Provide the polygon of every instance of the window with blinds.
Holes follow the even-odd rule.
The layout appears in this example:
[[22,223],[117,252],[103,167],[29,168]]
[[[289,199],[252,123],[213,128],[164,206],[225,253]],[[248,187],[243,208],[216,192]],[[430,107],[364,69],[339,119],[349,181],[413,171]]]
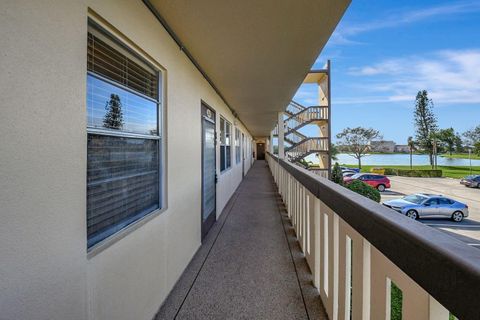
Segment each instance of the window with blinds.
[[236,164],[240,163],[241,159],[241,153],[240,136],[240,130],[237,128],[235,128],[235,154]]
[[110,37],[95,28],[90,28],[88,33],[87,58],[87,69],[92,72],[102,76],[117,83],[125,86],[154,99],[158,99],[158,78],[157,71],[141,60],[132,54],[125,48],[117,43]]
[[220,170],[223,171],[231,167],[231,123],[227,121],[222,117],[220,117]]
[[87,151],[87,247],[90,248],[161,207],[161,135],[159,89],[159,72],[105,33],[93,26],[89,26],[88,39],[87,86],[87,132],[88,136]]

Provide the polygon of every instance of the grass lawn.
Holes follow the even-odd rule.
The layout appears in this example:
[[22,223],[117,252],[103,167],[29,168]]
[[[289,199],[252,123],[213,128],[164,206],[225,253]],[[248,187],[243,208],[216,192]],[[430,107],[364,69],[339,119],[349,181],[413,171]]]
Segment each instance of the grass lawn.
[[392,281],[391,286],[391,320],[402,320],[403,296],[403,294],[400,288],[398,288]]
[[[463,166],[438,166],[438,169],[442,170],[444,177],[457,178],[461,178],[470,174],[470,170],[469,167]],[[407,166],[397,166],[367,165],[363,165],[361,172],[370,172],[370,169],[374,167],[384,168],[405,169],[410,169],[410,166],[406,165]],[[431,169],[431,166],[428,165],[418,166],[413,165],[413,169],[422,169],[426,170],[427,169]],[[472,174],[480,174],[480,166],[472,166]],[[348,167],[356,168],[358,166],[352,165],[341,165]]]
[[[451,155],[447,154],[444,154],[440,155],[441,157],[448,158],[456,158],[465,159],[469,159],[469,154],[467,153],[455,153]],[[480,160],[480,155],[474,154],[472,152],[471,157],[471,159],[474,160]]]

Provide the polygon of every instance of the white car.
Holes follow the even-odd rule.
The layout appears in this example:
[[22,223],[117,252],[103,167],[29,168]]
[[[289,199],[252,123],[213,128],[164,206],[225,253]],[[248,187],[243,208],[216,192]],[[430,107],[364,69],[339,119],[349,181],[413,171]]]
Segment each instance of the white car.
[[354,171],[344,170],[343,172],[342,170],[343,177],[349,177],[355,174],[356,174],[358,173]]

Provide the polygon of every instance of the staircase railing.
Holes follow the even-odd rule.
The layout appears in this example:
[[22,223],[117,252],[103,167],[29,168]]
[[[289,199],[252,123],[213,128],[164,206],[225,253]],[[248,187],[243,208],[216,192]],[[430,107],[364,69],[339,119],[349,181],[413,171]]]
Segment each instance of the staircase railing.
[[328,107],[324,106],[312,106],[314,107],[309,107],[302,111],[298,113],[293,115],[286,120],[285,120],[287,128],[286,135],[290,134],[292,131],[297,130],[306,125],[314,121],[328,120],[329,115],[328,114]]
[[296,162],[309,155],[309,154],[321,152],[327,152],[329,148],[328,143],[328,137],[321,137],[319,138],[307,138],[302,142],[296,145],[291,147],[287,152],[287,156],[289,157],[292,162]]
[[[285,150],[288,158],[293,162],[299,161],[310,154],[321,152],[327,152],[329,148],[328,144],[329,138],[310,138],[299,132],[299,129],[315,121],[329,120],[329,108],[326,106],[316,106],[306,107],[294,101],[291,101],[288,106],[285,113],[289,116],[284,121],[285,130],[284,139],[291,146],[286,146]],[[273,131],[273,136],[278,136],[278,124]]]
[[291,133],[285,136],[285,141],[289,142],[290,144],[294,145],[308,138],[308,137],[304,135],[297,131],[292,131]]
[[287,107],[286,112],[287,114],[292,115],[296,114],[306,109],[307,108],[298,103],[294,101],[291,101]]

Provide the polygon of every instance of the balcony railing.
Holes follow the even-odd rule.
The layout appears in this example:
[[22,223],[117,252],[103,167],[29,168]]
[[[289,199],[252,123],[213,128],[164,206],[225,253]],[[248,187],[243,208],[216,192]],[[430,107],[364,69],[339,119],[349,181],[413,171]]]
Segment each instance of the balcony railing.
[[316,167],[310,167],[307,169],[311,172],[312,172],[321,177],[328,179],[329,169],[320,168]]
[[313,279],[330,319],[390,319],[393,290],[398,293],[398,287],[401,291],[401,299],[394,304],[400,303],[403,319],[448,320],[451,313],[460,319],[479,319],[480,267],[480,251],[441,232],[410,219],[295,165],[268,154],[267,160],[308,264],[313,274]]

